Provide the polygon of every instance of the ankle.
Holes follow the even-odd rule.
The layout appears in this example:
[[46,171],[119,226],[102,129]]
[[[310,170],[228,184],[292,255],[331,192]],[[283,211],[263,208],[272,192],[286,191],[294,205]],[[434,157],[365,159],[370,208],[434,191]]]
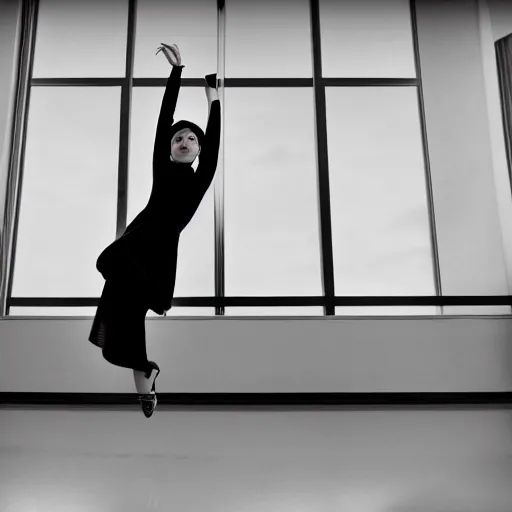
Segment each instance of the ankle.
[[133,370],[135,386],[138,394],[147,394],[150,392],[152,385],[152,381],[145,376],[145,372],[141,371]]

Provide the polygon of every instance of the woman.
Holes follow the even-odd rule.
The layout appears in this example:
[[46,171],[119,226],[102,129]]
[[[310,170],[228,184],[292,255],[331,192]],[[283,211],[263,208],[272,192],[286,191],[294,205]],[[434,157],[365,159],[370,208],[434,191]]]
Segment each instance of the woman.
[[[148,204],[126,228],[122,236],[107,247],[98,258],[96,267],[106,280],[89,338],[91,342],[101,348],[105,359],[115,365],[133,369],[138,398],[146,418],[151,416],[157,404],[155,381],[160,371],[158,364],[147,359],[145,333],[145,317],[149,308],[158,314],[164,314],[170,309],[174,291],[179,237],[195,213],[213,179],[217,165],[220,136],[220,106],[216,86],[216,75],[207,75],[205,88],[209,107],[209,116],[205,134],[197,125],[188,121],[173,123],[183,67],[179,50],[176,45],[161,44],[156,53],[162,51],[172,66],[165,90],[157,124],[153,155],[153,184]],[[200,153],[199,164],[195,172],[191,165]]]

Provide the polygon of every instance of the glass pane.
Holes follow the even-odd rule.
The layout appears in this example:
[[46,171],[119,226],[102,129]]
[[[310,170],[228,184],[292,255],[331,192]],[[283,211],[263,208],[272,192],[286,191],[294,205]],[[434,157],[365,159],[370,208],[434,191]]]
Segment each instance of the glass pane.
[[287,306],[281,307],[272,306],[268,307],[225,307],[225,316],[324,316],[324,311],[322,307],[313,307],[309,306],[305,307],[295,307]]
[[89,316],[95,317],[97,307],[10,307],[9,316]]
[[[179,317],[186,316],[184,317],[195,316],[215,316],[215,308],[201,307],[172,307],[167,313],[167,317]],[[147,311],[146,318],[154,317],[163,318],[167,318],[163,315],[159,315],[150,310]]]
[[12,296],[16,297],[47,296],[95,297],[100,295],[104,280],[95,267],[98,254],[115,238],[117,196],[120,92],[118,88],[37,87],[32,89],[28,123],[27,140]]
[[442,309],[442,314],[445,315],[508,315],[512,314],[510,306],[444,306]]
[[409,315],[414,316],[420,316],[424,315],[429,316],[434,316],[438,314],[437,306],[349,306],[343,307],[337,306],[334,313],[338,316],[405,316]]
[[226,47],[225,75],[230,78],[241,77],[251,78],[256,77],[281,78],[312,77],[311,39],[310,28],[309,0],[295,0],[292,8],[287,0],[230,0],[226,5]]
[[68,78],[85,77],[125,77],[128,10],[128,0],[96,0],[65,2],[61,0],[40,0],[34,59],[33,77],[40,78],[64,77]]
[[323,77],[347,78],[351,77],[410,78],[416,77],[409,0],[346,0],[340,1],[320,0],[320,13],[322,60]]
[[336,295],[435,295],[422,147],[416,92],[414,87],[400,88],[342,88],[326,89],[332,231]]
[[318,295],[322,294],[318,224],[316,156],[312,89],[270,89],[229,89],[225,90],[225,273],[226,295]]
[[508,306],[446,306],[442,307],[430,306],[366,306],[356,307],[349,306],[345,307],[335,307],[335,314],[338,316],[406,316],[408,315],[415,316],[428,315],[426,316],[475,315],[481,316],[488,315],[511,315],[511,308]]
[[134,77],[158,77],[167,76],[170,72],[170,65],[162,54],[155,55],[158,46],[162,43],[178,45],[185,67],[183,71],[183,78],[202,77],[217,70],[217,0],[189,0],[180,2],[157,0],[138,1],[134,63]]
[[215,308],[199,307],[172,307],[167,314],[167,316],[215,316]]
[[[178,257],[178,266],[175,291],[175,297],[202,296],[214,296],[214,211],[213,207],[214,181],[210,187],[193,218],[181,235]],[[146,205],[150,196],[152,184],[152,156],[157,119],[164,91],[162,87],[138,87],[133,89],[131,119],[128,203],[128,224]],[[175,114],[175,120],[187,119],[197,124],[204,130],[206,126],[208,107],[204,89],[200,87],[182,87]],[[193,166],[197,167],[198,159]]]

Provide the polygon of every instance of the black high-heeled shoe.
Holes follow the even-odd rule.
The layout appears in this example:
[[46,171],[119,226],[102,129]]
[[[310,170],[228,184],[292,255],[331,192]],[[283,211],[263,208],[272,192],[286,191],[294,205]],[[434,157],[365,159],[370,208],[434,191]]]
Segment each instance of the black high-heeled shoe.
[[149,361],[149,363],[152,367],[150,371],[145,373],[145,377],[148,378],[150,377],[153,370],[158,370],[152,385],[151,392],[147,394],[142,394],[138,396],[138,399],[141,404],[142,411],[147,418],[151,417],[155,409],[157,404],[156,387],[155,388],[156,379],[161,371],[158,366],[154,361]]
[[156,393],[151,393],[144,395],[139,395],[138,400],[140,401],[142,410],[147,419],[148,418],[151,417],[156,407],[157,403],[157,398]]

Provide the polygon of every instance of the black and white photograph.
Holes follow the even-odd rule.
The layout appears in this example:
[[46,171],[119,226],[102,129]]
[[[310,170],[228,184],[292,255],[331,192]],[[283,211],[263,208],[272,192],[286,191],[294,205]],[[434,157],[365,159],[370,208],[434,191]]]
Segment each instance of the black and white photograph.
[[512,512],[512,0],[0,0],[0,512]]

